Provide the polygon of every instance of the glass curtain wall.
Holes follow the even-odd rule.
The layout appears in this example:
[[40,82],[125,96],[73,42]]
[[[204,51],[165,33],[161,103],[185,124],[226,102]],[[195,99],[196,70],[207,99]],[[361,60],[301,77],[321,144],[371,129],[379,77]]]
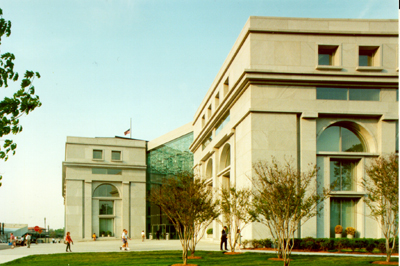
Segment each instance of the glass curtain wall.
[[[157,148],[147,152],[147,182],[146,186],[148,195],[151,191],[151,190],[161,184],[163,178],[173,177],[178,173],[184,171],[192,171],[193,163],[193,154],[190,152],[189,147],[193,141],[193,133],[189,133],[172,141],[168,142]],[[176,239],[177,237],[174,227],[166,216],[161,212],[160,208],[147,201],[147,217],[146,222],[147,230],[147,234],[151,233],[154,240],[155,239],[165,239],[168,232],[170,239]]]

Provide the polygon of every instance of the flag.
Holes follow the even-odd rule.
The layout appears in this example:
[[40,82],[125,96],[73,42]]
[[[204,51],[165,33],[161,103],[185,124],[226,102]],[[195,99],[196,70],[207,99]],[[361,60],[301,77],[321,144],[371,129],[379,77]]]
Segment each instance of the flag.
[[125,131],[124,134],[125,135],[130,134],[130,129],[129,129]]

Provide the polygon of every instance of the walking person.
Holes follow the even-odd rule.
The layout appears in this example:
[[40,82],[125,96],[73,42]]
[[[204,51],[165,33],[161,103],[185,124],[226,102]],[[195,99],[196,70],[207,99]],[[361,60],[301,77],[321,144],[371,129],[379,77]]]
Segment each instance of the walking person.
[[67,245],[66,248],[66,252],[68,252],[68,248],[70,252],[72,252],[71,249],[71,245],[70,247],[71,241],[73,245],[73,242],[70,236],[70,232],[67,232],[67,234],[65,238],[66,244]]
[[27,248],[30,248],[31,241],[31,237],[30,234],[27,234],[26,237]]
[[237,231],[238,247],[239,251],[241,248],[242,243],[241,240],[241,230],[239,229]]
[[225,250],[228,251],[227,246],[227,228],[228,227],[224,226],[222,231],[221,233],[221,237],[220,250],[223,250],[223,244],[225,244]]
[[143,229],[141,233],[142,241],[143,243],[145,238],[145,233]]
[[10,232],[10,237],[11,249],[14,249],[15,245],[15,237],[12,232],[11,234]]
[[121,239],[122,237],[122,243],[123,243],[121,247],[120,246],[120,250],[129,250],[128,245],[127,238],[128,240],[127,231],[126,229],[123,229],[122,235]]

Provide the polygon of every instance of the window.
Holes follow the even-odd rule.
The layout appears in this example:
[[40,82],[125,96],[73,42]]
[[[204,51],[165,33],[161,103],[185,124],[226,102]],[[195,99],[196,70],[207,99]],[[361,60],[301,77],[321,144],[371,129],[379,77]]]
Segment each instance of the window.
[[212,114],[212,109],[211,104],[208,108],[207,113],[208,119],[210,119]]
[[93,150],[93,159],[98,160],[102,160],[103,158],[103,151],[101,150]]
[[365,146],[359,136],[350,130],[344,127],[338,126],[330,126],[322,132],[317,141],[317,151],[343,152],[362,152],[366,151]]
[[114,161],[120,161],[121,159],[121,151],[112,151],[112,155],[111,153],[112,157],[111,160]]
[[122,171],[121,169],[105,168],[92,168],[92,174],[96,174],[113,175],[122,175]]
[[318,45],[318,65],[327,66],[331,66],[340,65],[338,64],[339,60],[339,56],[337,56],[338,46],[336,45]]
[[356,191],[356,167],[357,161],[351,160],[344,160],[332,159],[330,162],[330,182],[332,191]]
[[223,87],[224,97],[226,96],[229,90],[229,76],[224,83]]
[[215,108],[216,110],[219,105],[219,93],[217,93],[215,97]]
[[93,194],[93,197],[119,197],[119,193],[116,187],[110,184],[104,184],[97,187]]
[[206,126],[205,125],[205,115],[203,115],[202,120],[202,127]]
[[208,145],[210,142],[211,144],[212,138],[211,132],[206,138],[204,142],[203,140],[202,147],[203,151]]
[[100,234],[103,238],[103,236],[108,236],[108,235],[112,236],[114,235],[113,231],[114,225],[114,219],[112,218],[101,218],[99,219],[100,229]]
[[217,124],[215,134],[217,135],[225,126],[230,120],[230,115],[229,110],[222,118],[220,122]]
[[328,100],[345,100],[376,101],[380,101],[380,89],[374,89],[352,88],[345,88],[323,87],[317,87],[317,99]]
[[378,66],[380,65],[378,59],[378,54],[379,47],[377,46],[359,46],[359,66]]
[[345,234],[345,227],[351,227],[356,228],[356,209],[355,207],[358,199],[347,199],[331,198],[330,203],[330,236],[335,238],[335,229],[334,231],[336,225],[341,225],[344,229],[342,233],[344,237]]
[[114,201],[104,201],[100,200],[99,203],[99,214],[102,215],[113,215],[113,209]]

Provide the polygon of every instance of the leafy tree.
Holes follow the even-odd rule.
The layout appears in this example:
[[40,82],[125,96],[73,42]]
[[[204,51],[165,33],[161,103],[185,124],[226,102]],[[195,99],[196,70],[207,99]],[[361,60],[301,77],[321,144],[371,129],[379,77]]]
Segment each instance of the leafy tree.
[[256,219],[268,227],[272,237],[278,245],[278,257],[282,257],[285,265],[290,265],[290,255],[294,245],[294,232],[299,229],[299,225],[303,224],[311,218],[317,215],[319,205],[328,195],[328,191],[324,189],[320,194],[317,190],[317,183],[316,178],[317,170],[316,166],[311,166],[310,170],[304,173],[300,173],[293,165],[293,160],[288,160],[282,165],[273,157],[271,163],[264,161],[259,161],[253,165],[255,175],[253,179],[254,189],[254,196],[253,203],[256,209],[253,214]]
[[398,156],[394,154],[386,156],[382,156],[372,161],[372,162],[366,169],[366,171],[368,176],[363,179],[362,184],[366,192],[366,197],[364,197],[364,201],[371,211],[370,216],[377,221],[381,228],[386,241],[386,261],[389,262],[395,247],[396,237],[398,235],[399,199],[398,160]]
[[187,265],[188,250],[190,249],[194,255],[196,245],[203,235],[205,230],[214,218],[218,216],[217,204],[213,200],[212,191],[208,189],[204,180],[194,177],[192,173],[186,172],[182,172],[173,177],[163,179],[161,186],[152,190],[148,200],[152,203],[159,206],[161,210],[170,220],[174,226],[182,246],[183,252],[182,254],[183,264]]
[[[41,106],[41,102],[39,100],[39,96],[35,95],[35,89],[32,83],[35,77],[40,78],[40,74],[38,72],[26,71],[20,84],[20,88],[14,93],[12,97],[5,97],[0,103],[0,138],[7,135],[20,133],[22,130],[19,119],[23,114],[28,114],[36,108]],[[9,81],[16,82],[19,77],[18,73],[14,71],[14,65],[15,55],[11,53],[7,52],[0,55],[0,87],[8,88],[9,84]],[[17,144],[12,141],[14,140],[6,139],[0,150],[0,159],[7,161],[9,152],[11,152],[14,156]],[[4,20],[2,9],[0,9],[0,46],[1,43],[2,36],[9,37],[11,33],[11,21]]]
[[[239,240],[238,229],[241,233],[245,227],[254,220],[252,214],[254,211],[253,205],[251,203],[251,193],[250,189],[243,188],[238,190],[232,186],[230,189],[221,189],[221,200],[220,204],[221,212],[223,217],[223,221],[229,230],[228,235],[228,242],[231,249],[231,252],[235,252],[235,248]],[[222,223],[222,221],[218,222]]]

